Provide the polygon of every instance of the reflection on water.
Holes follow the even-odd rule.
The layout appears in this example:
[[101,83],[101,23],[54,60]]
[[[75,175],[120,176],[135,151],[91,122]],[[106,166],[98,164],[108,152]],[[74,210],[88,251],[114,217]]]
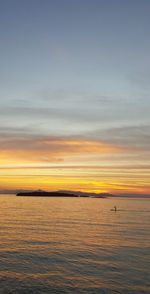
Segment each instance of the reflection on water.
[[[138,294],[146,293],[150,293],[150,284],[148,279],[149,269],[149,229],[150,199],[115,199],[61,198],[35,198],[8,196],[0,196],[0,293],[54,293],[73,293],[77,294],[84,293],[96,294],[107,293],[123,293],[127,294],[134,293]],[[111,211],[115,204],[121,210],[116,212]]]

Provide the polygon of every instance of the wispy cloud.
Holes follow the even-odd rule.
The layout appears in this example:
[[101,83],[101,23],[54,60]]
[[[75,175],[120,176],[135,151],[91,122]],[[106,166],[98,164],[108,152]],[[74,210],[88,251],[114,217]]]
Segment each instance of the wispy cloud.
[[106,142],[110,143],[108,144],[113,144],[130,148],[134,148],[135,150],[148,151],[150,150],[150,125],[129,125],[127,126],[117,127],[107,128],[104,130],[98,130],[98,129],[92,132],[89,132],[89,136],[95,138],[100,138]]
[[127,152],[126,148],[106,143],[102,141],[94,140],[89,140],[82,138],[73,138],[42,136],[36,136],[26,135],[21,136],[17,134],[9,134],[11,135],[6,135],[0,138],[0,157],[2,162],[7,162],[7,164],[14,159],[14,160],[23,160],[23,162],[29,161],[45,162],[57,161],[61,161],[64,157],[80,155],[81,154],[105,154],[123,152]]

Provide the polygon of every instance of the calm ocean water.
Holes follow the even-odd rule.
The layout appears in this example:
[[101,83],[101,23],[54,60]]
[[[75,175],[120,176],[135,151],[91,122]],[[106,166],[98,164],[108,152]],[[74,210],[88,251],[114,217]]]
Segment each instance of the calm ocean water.
[[[127,294],[132,293],[140,294],[145,293],[150,293],[150,281],[149,276],[150,268],[149,251],[150,239],[150,199],[127,199],[123,198],[115,199],[61,198],[34,198],[9,196],[0,196],[0,293],[8,294],[9,293],[21,294],[40,293],[50,293],[54,294],[69,293],[77,294],[84,293],[90,294],[113,293],[123,293]],[[110,210],[115,204],[121,211],[114,212]]]

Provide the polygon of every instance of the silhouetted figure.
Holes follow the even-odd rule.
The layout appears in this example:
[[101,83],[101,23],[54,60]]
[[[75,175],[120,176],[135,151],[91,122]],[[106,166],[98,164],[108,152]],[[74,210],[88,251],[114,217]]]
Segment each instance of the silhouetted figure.
[[116,212],[117,211],[117,207],[115,205],[114,207],[114,211]]

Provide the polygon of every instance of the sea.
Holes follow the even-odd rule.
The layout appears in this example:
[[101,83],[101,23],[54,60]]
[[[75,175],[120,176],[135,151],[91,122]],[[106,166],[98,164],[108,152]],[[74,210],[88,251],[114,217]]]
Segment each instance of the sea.
[[[102,294],[106,293],[127,294],[143,294],[150,293],[150,199],[142,198],[137,198],[133,199],[124,197],[99,199],[95,198],[74,198],[18,197],[14,195],[0,195],[0,294],[13,294],[43,294],[47,293],[58,294]],[[116,212],[112,210],[114,206],[118,207]]]

